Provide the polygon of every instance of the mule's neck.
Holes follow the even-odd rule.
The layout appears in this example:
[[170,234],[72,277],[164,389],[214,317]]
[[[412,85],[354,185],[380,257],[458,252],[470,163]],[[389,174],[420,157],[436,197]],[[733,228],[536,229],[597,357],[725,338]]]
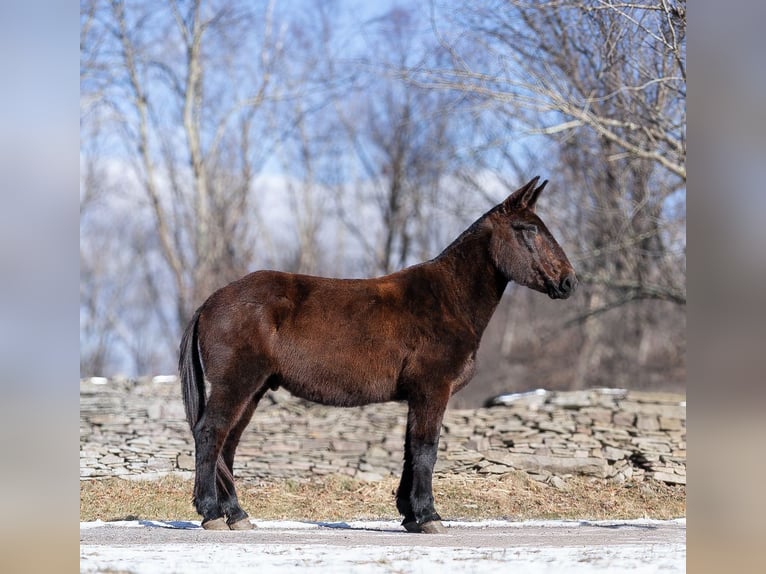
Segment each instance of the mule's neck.
[[508,280],[497,268],[490,254],[491,229],[483,223],[483,216],[467,229],[438,256],[431,262],[436,266],[443,269],[451,280],[445,282],[446,290],[444,295],[467,320],[473,324],[476,335],[480,339],[506,288]]

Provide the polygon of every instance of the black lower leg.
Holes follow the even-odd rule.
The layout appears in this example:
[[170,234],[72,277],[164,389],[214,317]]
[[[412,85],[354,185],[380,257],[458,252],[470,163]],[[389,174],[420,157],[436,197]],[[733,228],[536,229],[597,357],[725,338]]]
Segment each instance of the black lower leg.
[[413,456],[412,484],[410,500],[415,520],[419,526],[428,522],[442,520],[435,509],[432,487],[432,476],[437,454],[438,438],[433,441],[423,441],[413,440],[412,448]]
[[219,439],[215,430],[208,425],[204,416],[194,430],[196,466],[193,504],[205,523],[223,516],[223,512],[218,501],[216,482],[216,466]]
[[441,519],[435,509],[432,488],[432,475],[436,460],[441,422],[448,396],[442,397],[444,401],[439,401],[437,396],[431,395],[428,400],[420,401],[416,399],[410,402],[405,443],[405,464],[401,483],[397,498],[397,506],[405,517],[404,524],[407,529],[413,531],[421,531],[420,526],[429,523],[438,523]]
[[404,461],[401,479],[396,494],[396,505],[399,512],[404,518],[401,524],[408,524],[416,521],[412,506],[410,499],[412,488],[412,455],[410,445],[409,431],[405,434]]

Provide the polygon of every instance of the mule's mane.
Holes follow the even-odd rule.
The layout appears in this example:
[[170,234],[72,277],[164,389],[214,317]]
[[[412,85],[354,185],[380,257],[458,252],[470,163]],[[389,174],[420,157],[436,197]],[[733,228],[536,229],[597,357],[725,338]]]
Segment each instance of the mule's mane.
[[497,205],[478,218],[449,244],[442,252],[433,259],[433,261],[441,260],[465,244],[482,239],[489,234],[490,229],[486,222],[487,217],[499,209],[502,205]]

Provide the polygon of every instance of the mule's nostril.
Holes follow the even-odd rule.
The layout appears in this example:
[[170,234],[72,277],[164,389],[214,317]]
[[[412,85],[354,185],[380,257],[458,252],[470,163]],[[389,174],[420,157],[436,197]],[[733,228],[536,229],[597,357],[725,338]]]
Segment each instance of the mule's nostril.
[[563,293],[568,294],[572,292],[576,286],[577,280],[573,273],[563,278],[560,284],[560,289]]

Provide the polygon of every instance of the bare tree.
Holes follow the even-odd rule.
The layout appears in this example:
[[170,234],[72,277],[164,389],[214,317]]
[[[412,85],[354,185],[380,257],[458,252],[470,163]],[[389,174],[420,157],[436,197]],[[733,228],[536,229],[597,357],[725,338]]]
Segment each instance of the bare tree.
[[[453,54],[453,68],[446,70],[410,70],[410,77],[427,85],[470,91],[511,106],[533,120],[529,129],[544,135],[574,135],[585,126],[613,144],[619,153],[653,161],[685,181],[686,174],[685,105],[686,80],[685,47],[686,15],[685,0],[652,0],[617,2],[602,0],[566,0],[542,3],[513,1],[470,3],[461,10],[444,10],[451,15],[460,38],[452,40],[437,30],[445,46]],[[476,54],[483,54],[478,70],[474,66]],[[494,70],[483,67],[494,59]]]
[[[136,207],[144,205],[153,223],[148,232],[154,238],[143,245],[159,254],[164,268],[144,275],[144,291],[172,292],[173,310],[168,315],[163,302],[149,298],[143,303],[154,308],[158,316],[172,317],[166,339],[175,343],[176,335],[196,307],[211,291],[246,272],[252,258],[252,181],[276,140],[266,134],[270,102],[280,98],[272,75],[283,54],[284,30],[278,25],[273,2],[256,12],[248,2],[187,2],[135,2],[91,0],[83,5],[81,36],[84,124],[95,122],[110,125],[112,137],[102,155],[119,157],[123,165],[128,165],[137,183]],[[136,244],[131,246],[138,270],[149,254]]]
[[[458,4],[435,1],[430,14],[418,7],[391,10],[355,31],[338,32],[349,19],[342,2],[317,1],[299,6],[239,0],[81,0],[81,222],[83,282],[81,308],[84,370],[99,370],[121,353],[139,370],[155,368],[152,342],[161,339],[171,367],[179,330],[193,309],[215,288],[263,264],[309,273],[382,274],[433,256],[467,220],[534,172],[547,175],[561,191],[546,198],[544,208],[577,268],[583,284],[573,306],[552,308],[542,299],[524,295],[523,305],[497,313],[499,324],[488,330],[495,385],[507,384],[507,361],[559,353],[559,360],[534,363],[547,380],[527,384],[602,384],[653,365],[658,352],[682,353],[685,288],[685,2],[664,0],[558,0],[554,2],[479,0]],[[290,212],[283,220],[261,210],[260,194],[276,183]],[[274,232],[275,220],[289,221],[290,231]]]
[[[93,166],[107,166],[100,186],[82,181],[81,208],[93,203],[93,196],[105,196],[105,208],[92,215],[100,225],[81,224],[83,241],[90,246],[100,240],[91,234],[119,218],[124,248],[132,260],[121,280],[127,285],[117,316],[132,319],[138,315],[127,303],[153,311],[149,323],[130,334],[130,327],[112,322],[104,327],[138,360],[139,347],[146,348],[147,333],[159,334],[172,358],[179,332],[195,308],[216,288],[245,274],[255,262],[274,261],[262,255],[271,238],[259,208],[259,173],[281,143],[299,133],[305,115],[316,111],[324,79],[306,55],[319,53],[310,44],[319,41],[313,28],[304,30],[304,41],[285,42],[298,39],[300,14],[271,0],[259,4],[237,0],[166,0],[162,2],[111,0],[83,0],[81,7],[81,106],[83,149],[92,149]],[[93,286],[111,281],[97,257],[109,257],[113,254],[88,249],[86,265],[94,272],[86,277]],[[314,240],[314,231],[300,234],[304,254]],[[305,229],[316,228],[316,212],[305,212]],[[100,137],[93,137],[93,125],[102,128]],[[310,185],[303,195],[313,200]],[[288,171],[285,181],[298,181]],[[94,288],[87,293],[107,293]],[[325,10],[328,3],[316,3]]]
[[[661,301],[684,306],[686,299],[685,277],[684,200],[686,173],[685,101],[686,97],[686,7],[684,1],[655,0],[616,2],[605,0],[565,0],[554,2],[478,2],[434,11],[434,29],[453,59],[451,68],[409,68],[403,75],[415,85],[466,92],[494,103],[497,115],[510,115],[516,127],[549,141],[549,148],[557,151],[544,161],[557,172],[557,182],[570,188],[569,204],[560,207],[567,242],[580,247],[573,255],[582,282],[580,311],[566,324],[580,327],[582,341],[573,379],[575,387],[594,381],[594,373],[609,373],[604,366],[610,356],[627,352],[619,349],[614,336],[616,331],[637,333],[623,348],[645,348],[657,319],[656,304],[647,303],[636,313],[632,301]],[[605,313],[620,308],[617,326]]]
[[[254,59],[260,63],[257,73],[250,73],[245,89],[221,92],[221,83],[237,81],[237,70],[226,50],[245,42],[245,31],[260,19],[246,7],[227,3],[215,6],[198,0],[184,5],[169,1],[165,14],[173,17],[154,27],[149,26],[150,18],[162,10],[152,4],[131,19],[123,2],[113,1],[111,7],[121,54],[121,64],[129,86],[130,99],[126,119],[144,190],[152,208],[161,251],[175,284],[178,324],[184,324],[193,309],[212,290],[242,274],[249,262],[250,253],[243,238],[247,236],[247,205],[252,177],[260,157],[250,154],[253,117],[262,107],[269,93],[273,69],[279,57],[281,40],[274,28],[272,4],[268,5],[261,24],[263,34]],[[180,36],[182,50],[172,59],[149,49],[151,39],[166,47],[163,35]],[[158,108],[170,104],[172,111],[169,116],[180,123],[183,135],[180,140],[166,126],[158,125]],[[169,175],[171,194],[162,186],[159,162]],[[169,90],[160,92],[157,81],[151,81],[153,74],[169,85]],[[172,150],[182,144],[184,153],[178,155]]]
[[[396,74],[400,69],[424,62],[437,63],[441,52],[436,45],[424,44],[415,31],[420,24],[414,9],[396,8],[368,24],[367,38],[375,47],[376,60],[370,61],[368,54],[353,63],[360,69],[355,90],[335,102],[338,121],[347,137],[355,160],[356,179],[348,174],[340,179],[340,217],[371,259],[372,265],[367,272],[388,273],[434,255],[437,248],[444,247],[445,236],[438,215],[444,215],[458,199],[459,191],[446,183],[451,178],[457,178],[467,159],[459,155],[460,118],[468,112],[462,95],[415,88],[403,84]],[[375,223],[357,213],[374,212]]]

